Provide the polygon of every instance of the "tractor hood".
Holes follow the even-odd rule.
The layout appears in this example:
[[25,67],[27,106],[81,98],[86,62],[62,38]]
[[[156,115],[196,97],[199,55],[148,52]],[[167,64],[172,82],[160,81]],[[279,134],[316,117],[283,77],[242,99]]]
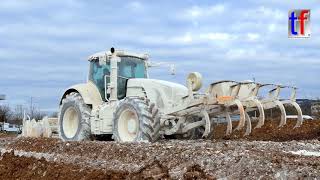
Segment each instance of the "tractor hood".
[[161,80],[149,79],[142,79],[136,78],[138,79],[129,79],[127,86],[127,95],[128,97],[133,96],[143,96],[141,97],[147,96],[148,99],[152,102],[156,104],[158,108],[162,109],[163,111],[170,110],[175,104],[179,104],[183,97],[186,97],[188,94],[188,89],[184,86],[180,84],[170,82]]

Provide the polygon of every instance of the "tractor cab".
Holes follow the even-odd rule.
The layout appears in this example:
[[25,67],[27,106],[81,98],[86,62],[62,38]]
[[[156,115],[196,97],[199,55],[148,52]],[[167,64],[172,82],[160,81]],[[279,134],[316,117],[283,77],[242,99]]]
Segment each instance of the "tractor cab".
[[[147,78],[146,60],[145,56],[134,55],[126,53],[122,53],[118,53],[119,60],[117,63],[117,97],[119,100],[124,98],[126,95],[126,91],[127,81],[132,78]],[[111,63],[110,58],[111,60],[111,54],[104,53],[99,55],[98,54],[94,55],[89,58],[90,63],[89,80],[95,84],[99,91],[103,100],[107,102],[110,97],[110,92],[107,92],[108,86],[111,82]]]

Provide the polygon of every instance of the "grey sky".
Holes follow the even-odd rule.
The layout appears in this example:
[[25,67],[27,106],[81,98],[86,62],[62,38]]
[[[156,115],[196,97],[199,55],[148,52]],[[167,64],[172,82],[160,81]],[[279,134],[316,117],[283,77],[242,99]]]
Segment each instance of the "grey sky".
[[[27,104],[31,96],[42,110],[55,111],[58,107],[58,100],[65,88],[76,83],[85,82],[88,68],[86,58],[97,51],[107,50],[112,46],[125,50],[149,53],[153,61],[169,61],[175,63],[177,67],[177,73],[175,77],[170,76],[166,68],[153,69],[150,75],[154,78],[174,81],[184,84],[188,72],[197,71],[203,74],[205,84],[223,79],[245,80],[254,78],[264,83],[272,82],[291,85],[295,85],[299,87],[298,97],[316,98],[320,96],[319,72],[320,68],[320,30],[320,10],[319,1],[314,0],[302,1],[295,0],[229,1],[115,1],[53,0],[2,0],[0,4],[0,93],[7,94],[7,101],[1,103],[8,103],[13,106],[17,104]],[[311,9],[311,39],[288,39],[288,13],[289,9]]]

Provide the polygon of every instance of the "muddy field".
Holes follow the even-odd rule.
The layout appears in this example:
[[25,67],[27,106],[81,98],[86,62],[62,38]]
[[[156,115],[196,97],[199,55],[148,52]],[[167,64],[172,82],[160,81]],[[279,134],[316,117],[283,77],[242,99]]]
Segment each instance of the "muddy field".
[[[275,119],[271,120],[266,120],[264,125],[261,128],[255,129],[254,128],[257,122],[252,122],[252,128],[253,130],[251,134],[247,136],[243,136],[245,132],[245,127],[241,132],[237,131],[233,132],[230,136],[225,136],[225,132],[227,128],[226,125],[222,125],[222,124],[215,126],[213,139],[222,139],[227,140],[225,139],[231,140],[244,139],[252,141],[252,140],[271,141],[275,141],[279,142],[283,141],[300,140],[307,140],[320,138],[320,121],[316,120],[312,120],[304,121],[302,126],[298,128],[294,128],[296,124],[296,120],[290,120],[292,119],[287,120],[287,124],[280,128],[278,128],[279,123],[281,119]],[[233,122],[233,127],[237,127],[237,122]]]
[[320,140],[319,142],[320,121],[306,121],[301,128],[292,129],[295,122],[291,120],[285,128],[277,128],[278,121],[267,121],[265,126],[260,129],[255,129],[251,135],[246,137],[242,136],[243,132],[238,132],[229,137],[224,136],[226,126],[221,125],[215,126],[215,139],[207,140],[195,140],[189,141],[165,140],[155,143],[121,143],[96,141],[92,142],[62,142],[56,139],[45,139],[17,138],[11,135],[0,134],[0,147],[1,151],[0,168],[0,179],[129,179],[217,179],[221,178],[232,179],[246,178],[253,179],[312,178],[320,178]]

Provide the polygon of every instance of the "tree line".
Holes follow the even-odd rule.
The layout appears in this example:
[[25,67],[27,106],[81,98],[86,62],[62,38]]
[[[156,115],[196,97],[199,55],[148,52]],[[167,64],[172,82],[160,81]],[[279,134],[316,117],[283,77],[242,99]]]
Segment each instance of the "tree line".
[[41,110],[34,107],[25,108],[23,105],[18,105],[14,108],[12,108],[8,105],[0,105],[0,121],[1,123],[4,122],[8,123],[21,125],[24,117],[24,113],[25,113],[32,119],[40,120],[41,119],[46,116],[53,117],[57,117],[57,113],[54,113],[50,114],[40,111]]

